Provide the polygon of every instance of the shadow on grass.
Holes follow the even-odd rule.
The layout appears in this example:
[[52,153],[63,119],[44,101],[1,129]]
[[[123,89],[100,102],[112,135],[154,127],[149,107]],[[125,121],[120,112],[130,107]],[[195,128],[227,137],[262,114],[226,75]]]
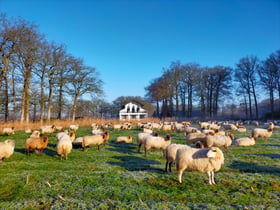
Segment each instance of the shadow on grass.
[[275,147],[280,147],[280,144],[262,144],[262,146],[266,146]]
[[254,163],[250,163],[241,161],[234,161],[231,165],[227,166],[232,169],[237,169],[242,172],[257,173],[269,174],[273,174],[279,176],[280,176],[280,168],[275,167],[271,166],[261,166]]
[[128,143],[123,143],[109,142],[108,145],[112,147],[107,149],[110,151],[111,151],[127,154],[135,154],[139,152],[137,152],[137,148],[136,144],[131,143],[127,144]]
[[106,162],[112,165],[122,167],[129,171],[139,171],[143,170],[148,171],[163,173],[164,171],[163,169],[152,166],[150,165],[161,165],[161,163],[159,161],[151,160],[139,157],[129,155],[127,156],[113,156],[112,158],[116,159],[118,161],[110,161]]
[[262,156],[269,157],[273,159],[280,159],[280,154],[253,154],[256,156]]

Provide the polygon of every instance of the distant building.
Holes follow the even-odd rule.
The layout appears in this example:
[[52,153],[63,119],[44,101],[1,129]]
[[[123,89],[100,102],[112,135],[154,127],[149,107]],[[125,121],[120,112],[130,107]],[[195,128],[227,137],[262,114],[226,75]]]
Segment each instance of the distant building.
[[144,109],[142,108],[138,105],[134,104],[130,102],[131,103],[126,104],[123,110],[122,108],[119,113],[119,119],[122,120],[129,120],[134,119],[138,120],[139,119],[143,119],[148,118],[148,112]]

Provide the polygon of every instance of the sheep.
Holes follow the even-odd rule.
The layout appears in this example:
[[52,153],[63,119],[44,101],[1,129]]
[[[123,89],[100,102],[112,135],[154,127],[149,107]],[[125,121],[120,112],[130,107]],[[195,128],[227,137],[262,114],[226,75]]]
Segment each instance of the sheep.
[[266,140],[271,137],[271,136],[273,132],[274,124],[272,123],[270,123],[269,127],[267,129],[259,128],[254,128],[252,131],[252,138],[253,136],[256,140],[259,137],[265,138],[265,140]]
[[246,133],[247,132],[247,128],[243,126],[238,126],[237,130],[236,131],[240,133]]
[[48,136],[45,136],[41,138],[37,138],[31,137],[33,138],[28,138],[25,143],[26,156],[27,155],[29,155],[30,150],[38,150],[39,156],[43,155],[42,154],[43,148],[44,150],[47,146],[48,142]]
[[30,138],[34,137],[35,138],[39,138],[40,136],[40,131],[36,130],[34,130],[30,136]]
[[113,126],[113,130],[120,130],[122,126],[121,124],[113,124],[112,128]]
[[73,124],[69,126],[69,129],[76,132],[78,130],[79,126],[78,124]]
[[65,137],[63,136],[69,136],[70,141],[73,142],[75,138],[75,132],[74,131],[70,131],[69,134],[65,132],[60,132],[56,134],[57,141],[58,141],[63,138]]
[[151,129],[145,128],[144,126],[143,131],[145,133],[149,133],[149,134],[153,133],[153,130]]
[[199,122],[200,128],[203,129],[208,129],[210,124],[209,122]]
[[206,172],[207,172],[208,176],[208,181],[210,185],[215,184],[216,184],[214,178],[214,172],[216,172],[220,170],[222,164],[224,164],[224,156],[222,151],[217,147],[210,147],[212,148],[200,149],[195,148],[183,149],[178,149],[176,155],[176,168],[178,172],[178,177],[179,183],[182,183],[182,175],[184,171],[184,170],[189,169],[193,171]]
[[7,136],[15,134],[14,129],[14,127],[7,127],[2,129],[4,130],[2,131],[3,135],[7,135]]
[[62,131],[63,130],[63,126],[60,126],[56,125],[55,128],[56,131]]
[[84,152],[86,150],[84,149],[88,146],[96,145],[98,146],[98,150],[100,150],[100,145],[102,144],[106,145],[106,140],[107,142],[109,134],[110,133],[106,132],[102,135],[85,136],[83,138],[82,147]]
[[72,143],[73,146],[77,148],[80,147],[82,147],[83,137],[78,137],[77,139],[76,137]]
[[205,140],[204,145],[206,147],[210,147],[214,146],[219,147],[224,146],[225,149],[228,150],[228,148],[232,143],[232,139],[233,141],[234,136],[233,134],[230,134],[226,135],[207,135],[206,140],[205,138],[206,142]]
[[117,137],[116,142],[118,143],[122,142],[127,143],[132,143],[132,136],[128,135],[130,136],[121,136]]
[[0,142],[0,163],[5,159],[10,157],[13,154],[15,146],[15,141],[11,139],[8,139],[3,142]]
[[194,127],[187,126],[187,127],[182,128],[183,132],[185,132],[185,135],[188,135],[190,133],[200,133],[202,132],[198,129]]
[[185,148],[191,148],[190,146],[182,144],[170,144],[166,147],[165,152],[165,156],[166,162],[165,171],[166,173],[169,165],[169,172],[171,172],[171,167],[172,163],[176,160],[176,153],[178,149]]
[[32,133],[32,130],[30,128],[26,128],[25,131],[26,134],[28,134]]
[[51,133],[53,133],[55,130],[55,125],[45,125],[47,126],[42,126],[40,127],[41,131],[42,134]]
[[137,140],[136,138],[137,144],[137,151],[140,152],[141,147],[142,143],[143,145],[145,140],[148,136],[154,136],[152,135],[157,136],[157,134],[143,133],[138,133],[137,136]]
[[163,125],[161,129],[162,129],[163,132],[174,131],[175,129],[175,125],[172,125],[166,124],[164,125]]
[[241,146],[248,146],[255,145],[256,141],[257,140],[253,137],[242,137],[234,140],[234,145]]
[[144,144],[145,156],[147,155],[147,151],[151,149],[152,148],[156,149],[160,149],[164,151],[167,146],[171,143],[171,136],[167,134],[165,138],[158,136],[149,136],[145,139]]
[[225,130],[230,130],[235,131],[239,128],[235,125],[233,124],[224,124],[223,127]]
[[188,144],[189,143],[196,143],[198,141],[204,141],[204,139],[205,139],[207,135],[204,133],[191,133],[187,135],[186,139],[187,139],[186,143]]
[[[66,160],[67,160],[67,157],[70,152],[71,152],[72,148],[72,141],[70,135],[69,135],[65,133],[61,133],[61,135],[59,135],[57,146],[57,153],[60,157],[61,161],[64,155]],[[73,135],[73,132],[72,133]]]

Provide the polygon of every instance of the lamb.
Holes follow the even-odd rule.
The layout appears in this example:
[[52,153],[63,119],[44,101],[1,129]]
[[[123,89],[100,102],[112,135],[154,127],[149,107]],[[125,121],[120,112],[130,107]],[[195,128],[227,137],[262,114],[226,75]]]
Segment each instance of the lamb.
[[171,144],[171,136],[167,134],[165,138],[158,136],[149,136],[145,139],[144,143],[145,157],[146,155],[148,150],[150,150],[152,148],[156,149],[160,149],[164,151],[166,147],[170,144]]
[[142,143],[143,145],[145,140],[145,139],[150,136],[157,136],[157,134],[143,133],[138,133],[137,136],[137,140],[136,138],[137,142],[137,149],[139,153],[140,151]]
[[55,125],[45,125],[47,126],[42,126],[40,127],[41,131],[42,134],[51,133],[53,133],[55,130]]
[[42,154],[42,151],[47,147],[48,141],[48,136],[45,136],[41,138],[37,138],[31,137],[33,138],[28,138],[25,143],[26,154],[29,155],[30,150],[38,150],[39,156],[43,155]]
[[169,165],[169,172],[171,172],[171,168],[172,164],[176,159],[176,153],[178,149],[185,148],[191,148],[190,146],[182,144],[170,144],[166,147],[165,151],[165,155],[166,161],[165,171],[167,172],[168,167]]
[[[70,152],[71,152],[72,148],[72,141],[70,135],[69,135],[65,133],[61,133],[61,135],[59,135],[57,146],[57,152],[60,157],[61,161],[62,159],[62,157],[65,156],[66,161],[67,159],[67,157]],[[72,133],[73,135],[73,132],[69,132]]]
[[269,127],[267,129],[259,128],[254,128],[252,131],[252,138],[253,136],[256,140],[259,137],[261,137],[265,139],[266,141],[269,137],[270,138],[273,133],[274,124],[272,123],[270,123]]
[[117,137],[116,142],[118,143],[122,142],[127,143],[132,143],[132,136],[128,135],[130,136],[121,136]]
[[242,137],[240,138],[236,139],[235,138],[234,145],[241,146],[248,146],[255,145],[256,141],[257,140],[253,137]]
[[7,127],[2,129],[4,130],[2,131],[3,135],[7,135],[7,136],[15,134],[14,129],[14,127]]
[[189,169],[193,171],[206,172],[207,172],[208,176],[208,181],[210,185],[215,184],[216,184],[214,178],[214,172],[216,172],[220,170],[222,164],[224,164],[224,157],[223,153],[219,148],[215,147],[210,147],[212,148],[200,149],[195,148],[183,149],[178,149],[178,150],[176,154],[176,168],[178,172],[178,177],[179,183],[182,183],[182,175],[184,171],[184,170]]
[[10,157],[13,154],[15,145],[15,141],[10,139],[5,140],[4,142],[0,142],[0,163],[5,159]]
[[107,142],[109,134],[110,133],[106,132],[102,135],[85,136],[83,138],[82,147],[84,152],[86,150],[84,149],[88,146],[96,145],[98,146],[98,150],[100,150],[100,145],[102,144],[106,145],[106,140]]

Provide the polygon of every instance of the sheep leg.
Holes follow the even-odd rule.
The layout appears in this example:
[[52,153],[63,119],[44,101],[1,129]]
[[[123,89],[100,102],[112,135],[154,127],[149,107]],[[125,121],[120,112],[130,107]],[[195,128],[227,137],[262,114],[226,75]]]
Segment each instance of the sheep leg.
[[178,171],[178,179],[179,183],[182,183],[182,178],[183,170],[179,170],[181,171]]
[[166,161],[165,170],[166,173],[167,171],[168,165],[168,161]]
[[214,180],[214,171],[209,171],[207,172],[208,176],[209,184],[212,185],[212,184],[216,184]]
[[140,152],[141,144],[138,144],[138,150],[137,148],[138,152]]
[[98,150],[100,150],[100,145],[98,145]]
[[171,172],[172,162],[170,162],[169,165],[169,172]]

